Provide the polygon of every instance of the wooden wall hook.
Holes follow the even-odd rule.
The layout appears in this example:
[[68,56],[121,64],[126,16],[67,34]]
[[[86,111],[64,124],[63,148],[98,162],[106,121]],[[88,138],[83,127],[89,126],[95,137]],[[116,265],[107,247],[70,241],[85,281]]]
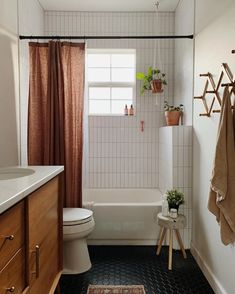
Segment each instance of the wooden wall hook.
[[211,74],[209,72],[205,74],[199,74],[200,77],[207,77]]
[[234,86],[235,84],[235,83],[223,83],[222,82],[221,87],[231,86]]

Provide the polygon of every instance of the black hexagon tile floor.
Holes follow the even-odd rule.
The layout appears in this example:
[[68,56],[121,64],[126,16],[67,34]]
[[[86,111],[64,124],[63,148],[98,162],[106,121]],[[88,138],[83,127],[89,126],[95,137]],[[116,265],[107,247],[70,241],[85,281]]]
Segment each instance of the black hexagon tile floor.
[[173,271],[167,270],[168,262],[168,253],[167,248],[162,248],[160,256],[156,256],[155,252],[156,248],[152,246],[90,246],[89,250],[93,266],[87,273],[76,275],[63,275],[60,281],[61,294],[86,294],[88,285],[90,284],[109,285],[132,285],[143,284],[145,288],[146,294],[212,294],[214,293],[188,249],[187,251],[187,259],[184,259],[180,251],[173,251]]

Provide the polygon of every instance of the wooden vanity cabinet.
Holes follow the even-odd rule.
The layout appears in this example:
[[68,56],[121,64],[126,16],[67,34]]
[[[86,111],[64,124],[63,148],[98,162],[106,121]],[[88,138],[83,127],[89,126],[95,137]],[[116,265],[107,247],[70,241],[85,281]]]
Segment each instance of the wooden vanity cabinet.
[[62,271],[62,242],[63,238],[62,231],[62,205],[58,190],[59,184],[59,177],[56,177],[29,195],[23,200],[5,212],[0,215],[0,294],[15,293],[19,294],[23,293],[38,294],[50,294],[54,293]]
[[30,293],[53,293],[59,278],[62,268],[62,264],[60,255],[61,249],[61,215],[60,202],[58,190],[58,178],[55,178],[29,196],[27,200],[28,202],[28,220],[29,225],[28,229],[29,245],[29,279]]

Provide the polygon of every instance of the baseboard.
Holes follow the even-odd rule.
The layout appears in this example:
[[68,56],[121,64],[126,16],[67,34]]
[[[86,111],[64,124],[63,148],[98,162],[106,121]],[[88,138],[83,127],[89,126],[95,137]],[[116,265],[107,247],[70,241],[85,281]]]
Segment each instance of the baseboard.
[[191,248],[190,250],[192,254],[198,265],[202,271],[204,275],[208,281],[213,290],[214,290],[215,294],[228,294],[223,287],[212,271],[208,265],[203,259],[199,252],[194,245],[192,241],[191,244]]

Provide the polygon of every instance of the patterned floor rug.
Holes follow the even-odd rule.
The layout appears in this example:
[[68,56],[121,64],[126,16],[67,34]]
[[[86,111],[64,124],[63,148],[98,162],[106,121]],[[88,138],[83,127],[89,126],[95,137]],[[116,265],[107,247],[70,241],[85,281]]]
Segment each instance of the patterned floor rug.
[[142,285],[118,286],[114,286],[108,285],[107,286],[103,285],[89,285],[87,292],[87,294],[145,294],[144,286]]

